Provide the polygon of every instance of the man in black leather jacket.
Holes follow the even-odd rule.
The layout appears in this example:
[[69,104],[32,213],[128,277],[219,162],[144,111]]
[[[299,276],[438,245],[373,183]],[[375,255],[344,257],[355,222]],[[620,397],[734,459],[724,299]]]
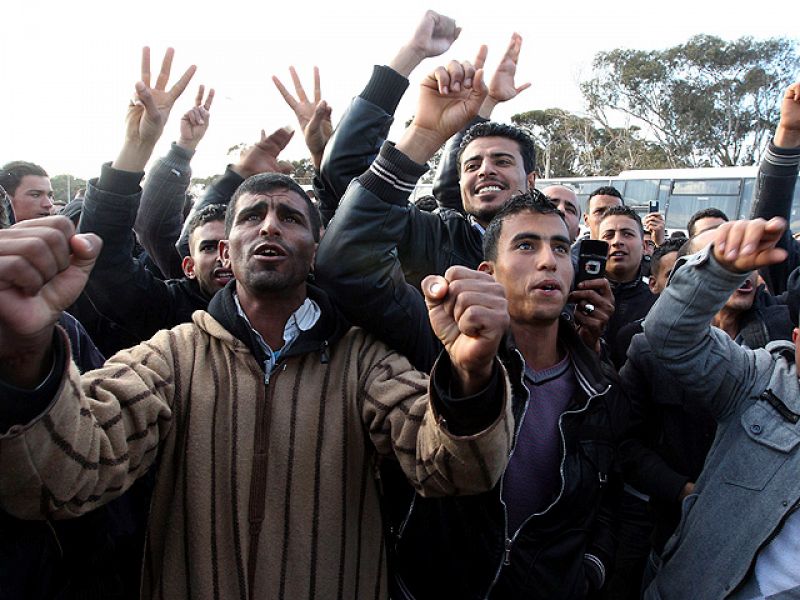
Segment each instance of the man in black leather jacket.
[[[505,286],[514,334],[501,354],[514,382],[513,406],[518,426],[517,447],[523,463],[490,492],[455,501],[422,498],[399,486],[391,471],[382,470],[393,597],[524,598],[584,598],[601,586],[614,550],[612,526],[616,490],[609,483],[616,437],[621,432],[625,409],[611,371],[582,342],[571,323],[561,319],[573,276],[567,227],[551,202],[528,193],[510,202],[507,219],[488,230],[483,243],[491,248],[479,268],[493,274]],[[482,96],[480,72],[471,88],[452,92],[453,73],[449,93],[442,93],[433,74],[423,82],[416,118],[397,145],[385,144],[372,166],[350,185],[319,247],[316,269],[317,282],[332,290],[351,319],[375,333],[421,368],[428,369],[437,349],[429,327],[420,320],[426,306],[417,289],[406,282],[398,250],[410,217],[406,198],[425,168],[422,164],[470,115],[453,114],[466,104],[476,111]],[[535,465],[539,470],[530,482],[519,476]],[[548,385],[557,385],[557,400],[549,394]],[[514,506],[510,526],[506,506]],[[494,158],[490,153],[479,158],[481,163]],[[531,427],[547,434],[531,436]],[[539,420],[549,411],[547,422]]]

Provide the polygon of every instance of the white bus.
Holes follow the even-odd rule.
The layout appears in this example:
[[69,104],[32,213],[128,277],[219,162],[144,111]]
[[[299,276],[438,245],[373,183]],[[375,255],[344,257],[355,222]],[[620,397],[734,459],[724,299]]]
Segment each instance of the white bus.
[[[667,230],[685,229],[689,219],[694,213],[704,208],[713,207],[720,209],[731,219],[749,218],[754,196],[757,167],[742,167],[622,171],[618,176],[598,177],[570,177],[537,179],[536,186],[539,190],[553,184],[564,184],[572,186],[576,191],[584,213],[589,193],[598,187],[608,185],[614,186],[622,193],[626,204],[641,214],[648,212],[649,202],[658,201],[660,210],[665,216]],[[790,229],[795,232],[800,231],[800,184],[795,187],[790,219]]]

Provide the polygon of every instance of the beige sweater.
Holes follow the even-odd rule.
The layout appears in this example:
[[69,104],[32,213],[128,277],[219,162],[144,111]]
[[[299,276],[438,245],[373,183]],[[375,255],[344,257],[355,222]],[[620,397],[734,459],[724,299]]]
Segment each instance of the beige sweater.
[[[427,392],[427,376],[413,370],[407,361],[361,330],[353,327],[331,350],[327,364],[315,353],[288,359],[265,385],[264,374],[249,350],[206,312],[196,312],[193,322],[160,332],[149,341],[113,356],[102,369],[80,376],[71,362],[56,399],[41,417],[0,437],[0,507],[21,518],[65,518],[84,513],[118,495],[158,460],[157,481],[151,507],[143,579],[143,598],[386,598],[387,581],[378,492],[374,472],[376,455],[395,456],[413,485],[424,495],[475,493],[490,489],[501,476],[509,452],[513,424],[508,401],[499,420],[478,435],[456,438],[439,425]],[[248,592],[248,561],[252,558],[253,591]],[[260,512],[264,515],[260,525],[249,521]]]

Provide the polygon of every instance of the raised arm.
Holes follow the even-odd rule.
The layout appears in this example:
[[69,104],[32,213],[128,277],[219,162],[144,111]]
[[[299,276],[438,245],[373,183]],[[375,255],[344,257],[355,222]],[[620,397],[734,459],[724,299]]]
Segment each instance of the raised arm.
[[769,353],[764,350],[753,351],[739,346],[722,331],[711,326],[711,319],[752,270],[784,260],[787,251],[775,247],[785,228],[785,221],[776,217],[768,222],[760,219],[725,223],[717,229],[715,241],[711,246],[686,260],[685,264],[677,263],[669,284],[649,313],[644,323],[644,332],[655,355],[680,383],[695,392],[699,402],[719,420],[729,418],[747,398],[771,361]]
[[[800,166],[800,81],[786,88],[781,105],[781,117],[772,142],[769,146],[759,168],[755,200],[752,211],[752,217],[767,219],[778,217],[791,221],[793,195]],[[778,295],[786,291],[786,285],[789,274],[800,265],[800,243],[793,238],[791,229],[787,229],[778,246],[788,250],[788,259],[782,264],[777,264],[761,270],[761,274],[773,294]]]
[[186,87],[195,70],[194,66],[190,67],[170,90],[165,89],[169,80],[173,52],[170,48],[165,55],[155,86],[150,87],[149,49],[144,48],[142,64],[142,78],[136,85],[136,96],[128,108],[125,139],[117,159],[110,165],[104,165],[100,178],[89,182],[79,229],[81,233],[94,232],[104,240],[104,248],[99,257],[94,271],[86,287],[86,293],[99,312],[126,329],[139,339],[146,339],[168,322],[174,322],[173,305],[166,284],[153,276],[131,255],[134,239],[133,227],[139,206],[143,170],[161,133],[174,103]]
[[155,161],[148,171],[134,228],[140,242],[166,278],[181,278],[184,274],[181,265],[181,258],[175,247],[183,226],[186,195],[191,178],[190,162],[209,125],[211,108],[215,91],[211,88],[205,95],[205,87],[200,85],[193,106],[183,116],[180,123],[180,135],[166,156]]
[[[322,240],[317,254],[316,273],[317,281],[328,290],[350,320],[370,331],[394,349],[406,355],[417,368],[429,370],[438,351],[438,345],[425,319],[425,307],[421,293],[406,282],[398,254],[398,244],[409,243],[411,231],[419,243],[410,244],[424,254],[425,237],[442,242],[441,219],[408,206],[408,196],[425,167],[422,163],[430,158],[442,142],[476,114],[485,94],[480,70],[467,88],[463,81],[468,69],[451,65],[449,69],[441,68],[430,74],[421,85],[419,102],[414,120],[396,146],[385,143],[373,165],[350,186],[337,215]],[[448,87],[447,95],[439,90]],[[459,84],[454,92],[453,82]]]
[[453,19],[429,10],[425,14],[409,40],[400,49],[387,66],[376,66],[369,82],[348,108],[336,128],[324,154],[320,174],[320,179],[325,191],[321,208],[325,222],[332,218],[345,191],[352,180],[362,174],[373,162],[387,136],[394,119],[394,113],[408,85],[408,76],[425,58],[437,56],[447,51],[461,32]]

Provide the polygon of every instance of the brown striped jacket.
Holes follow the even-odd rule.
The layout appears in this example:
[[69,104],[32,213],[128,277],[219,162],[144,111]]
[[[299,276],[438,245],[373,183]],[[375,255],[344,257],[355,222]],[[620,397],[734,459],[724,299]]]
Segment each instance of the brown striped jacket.
[[460,437],[451,435],[436,416],[437,399],[428,397],[428,377],[412,369],[408,362],[362,330],[352,327],[323,356],[313,352],[287,358],[266,384],[263,371],[247,346],[207,313],[199,310],[191,322],[157,334],[149,341],[113,356],[101,369],[80,376],[70,361],[56,398],[42,416],[0,438],[0,506],[22,518],[66,518],[87,512],[124,491],[158,459],[158,473],[149,522],[142,591],[143,598],[386,598],[387,581],[378,489],[373,473],[377,455],[394,457],[416,489],[423,495],[471,494],[492,488],[505,468],[513,424],[507,401],[499,418],[479,435]]

